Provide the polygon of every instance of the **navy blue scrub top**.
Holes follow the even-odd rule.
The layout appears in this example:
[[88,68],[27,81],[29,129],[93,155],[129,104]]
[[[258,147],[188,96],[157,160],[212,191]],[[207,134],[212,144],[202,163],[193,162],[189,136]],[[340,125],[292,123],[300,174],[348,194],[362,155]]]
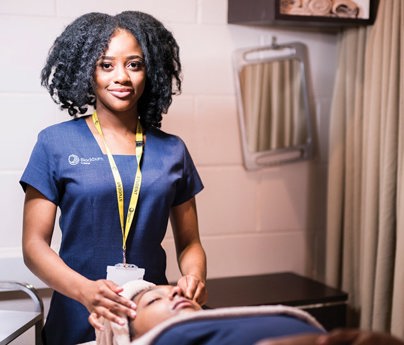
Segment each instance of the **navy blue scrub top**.
[[[122,262],[122,239],[116,195],[115,185],[108,159],[99,146],[83,117],[48,127],[39,133],[37,142],[20,182],[24,190],[29,184],[60,208],[59,226],[62,232],[62,239],[59,255],[69,267],[92,280],[105,279],[107,266]],[[127,262],[145,269],[145,279],[158,284],[166,284],[166,255],[161,243],[165,235],[169,217],[170,208],[190,199],[204,188],[188,150],[180,138],[155,128],[151,128],[146,131],[146,140],[141,164],[142,182],[137,209],[127,241]],[[87,321],[88,313],[86,308],[77,302],[54,292],[44,331],[47,344],[69,345],[94,340],[94,331]],[[128,205],[136,171],[137,163],[135,155],[114,155],[124,186],[125,208]]]

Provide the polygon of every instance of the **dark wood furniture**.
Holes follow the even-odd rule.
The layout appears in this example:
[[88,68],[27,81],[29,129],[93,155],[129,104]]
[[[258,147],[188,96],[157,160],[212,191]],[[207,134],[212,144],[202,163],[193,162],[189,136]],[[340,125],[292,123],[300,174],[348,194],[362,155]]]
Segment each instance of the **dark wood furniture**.
[[327,286],[320,282],[299,275],[291,272],[283,272],[260,275],[207,279],[207,283],[208,295],[207,308],[212,308],[238,306],[274,305],[279,304],[298,307],[308,312],[312,315],[328,330],[339,327],[346,327],[347,304],[348,294],[340,290]]

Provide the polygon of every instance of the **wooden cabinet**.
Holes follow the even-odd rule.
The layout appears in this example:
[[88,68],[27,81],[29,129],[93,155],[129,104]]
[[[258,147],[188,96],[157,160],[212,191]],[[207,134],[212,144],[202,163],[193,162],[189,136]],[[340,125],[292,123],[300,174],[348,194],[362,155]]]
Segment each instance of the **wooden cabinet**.
[[261,275],[245,276],[224,278],[207,279],[208,298],[207,307],[210,308],[244,306],[271,305],[281,304],[300,308],[308,312],[312,315],[328,330],[335,328],[346,326],[347,303],[348,294],[340,290],[325,285],[317,281],[289,272],[284,272]]

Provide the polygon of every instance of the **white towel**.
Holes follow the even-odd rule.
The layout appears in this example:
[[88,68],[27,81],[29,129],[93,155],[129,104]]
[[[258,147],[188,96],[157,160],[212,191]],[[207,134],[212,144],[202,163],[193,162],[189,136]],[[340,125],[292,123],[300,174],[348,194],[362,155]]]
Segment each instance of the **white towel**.
[[[127,317],[122,317],[125,321],[124,325],[119,325],[116,323],[103,320],[104,326],[104,330],[100,331],[96,330],[96,345],[126,345],[130,344],[129,327],[127,320]],[[121,294],[121,296],[132,299],[138,294],[144,290],[149,289],[156,285],[144,280],[134,280],[126,283],[122,286],[124,290]]]

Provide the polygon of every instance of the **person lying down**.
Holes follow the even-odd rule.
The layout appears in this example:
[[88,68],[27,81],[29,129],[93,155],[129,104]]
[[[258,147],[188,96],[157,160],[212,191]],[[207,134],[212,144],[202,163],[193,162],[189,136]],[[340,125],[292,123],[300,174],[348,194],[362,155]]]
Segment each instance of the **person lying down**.
[[293,335],[311,333],[325,333],[323,327],[309,314],[297,308],[279,305],[275,306],[241,307],[222,308],[203,310],[195,301],[185,298],[179,286],[163,285],[157,285],[141,280],[137,280],[124,284],[122,295],[134,301],[137,305],[137,316],[121,325],[100,319],[103,324],[103,331],[96,330],[96,345],[157,345],[222,344],[243,345],[254,344],[260,340],[288,335]]

